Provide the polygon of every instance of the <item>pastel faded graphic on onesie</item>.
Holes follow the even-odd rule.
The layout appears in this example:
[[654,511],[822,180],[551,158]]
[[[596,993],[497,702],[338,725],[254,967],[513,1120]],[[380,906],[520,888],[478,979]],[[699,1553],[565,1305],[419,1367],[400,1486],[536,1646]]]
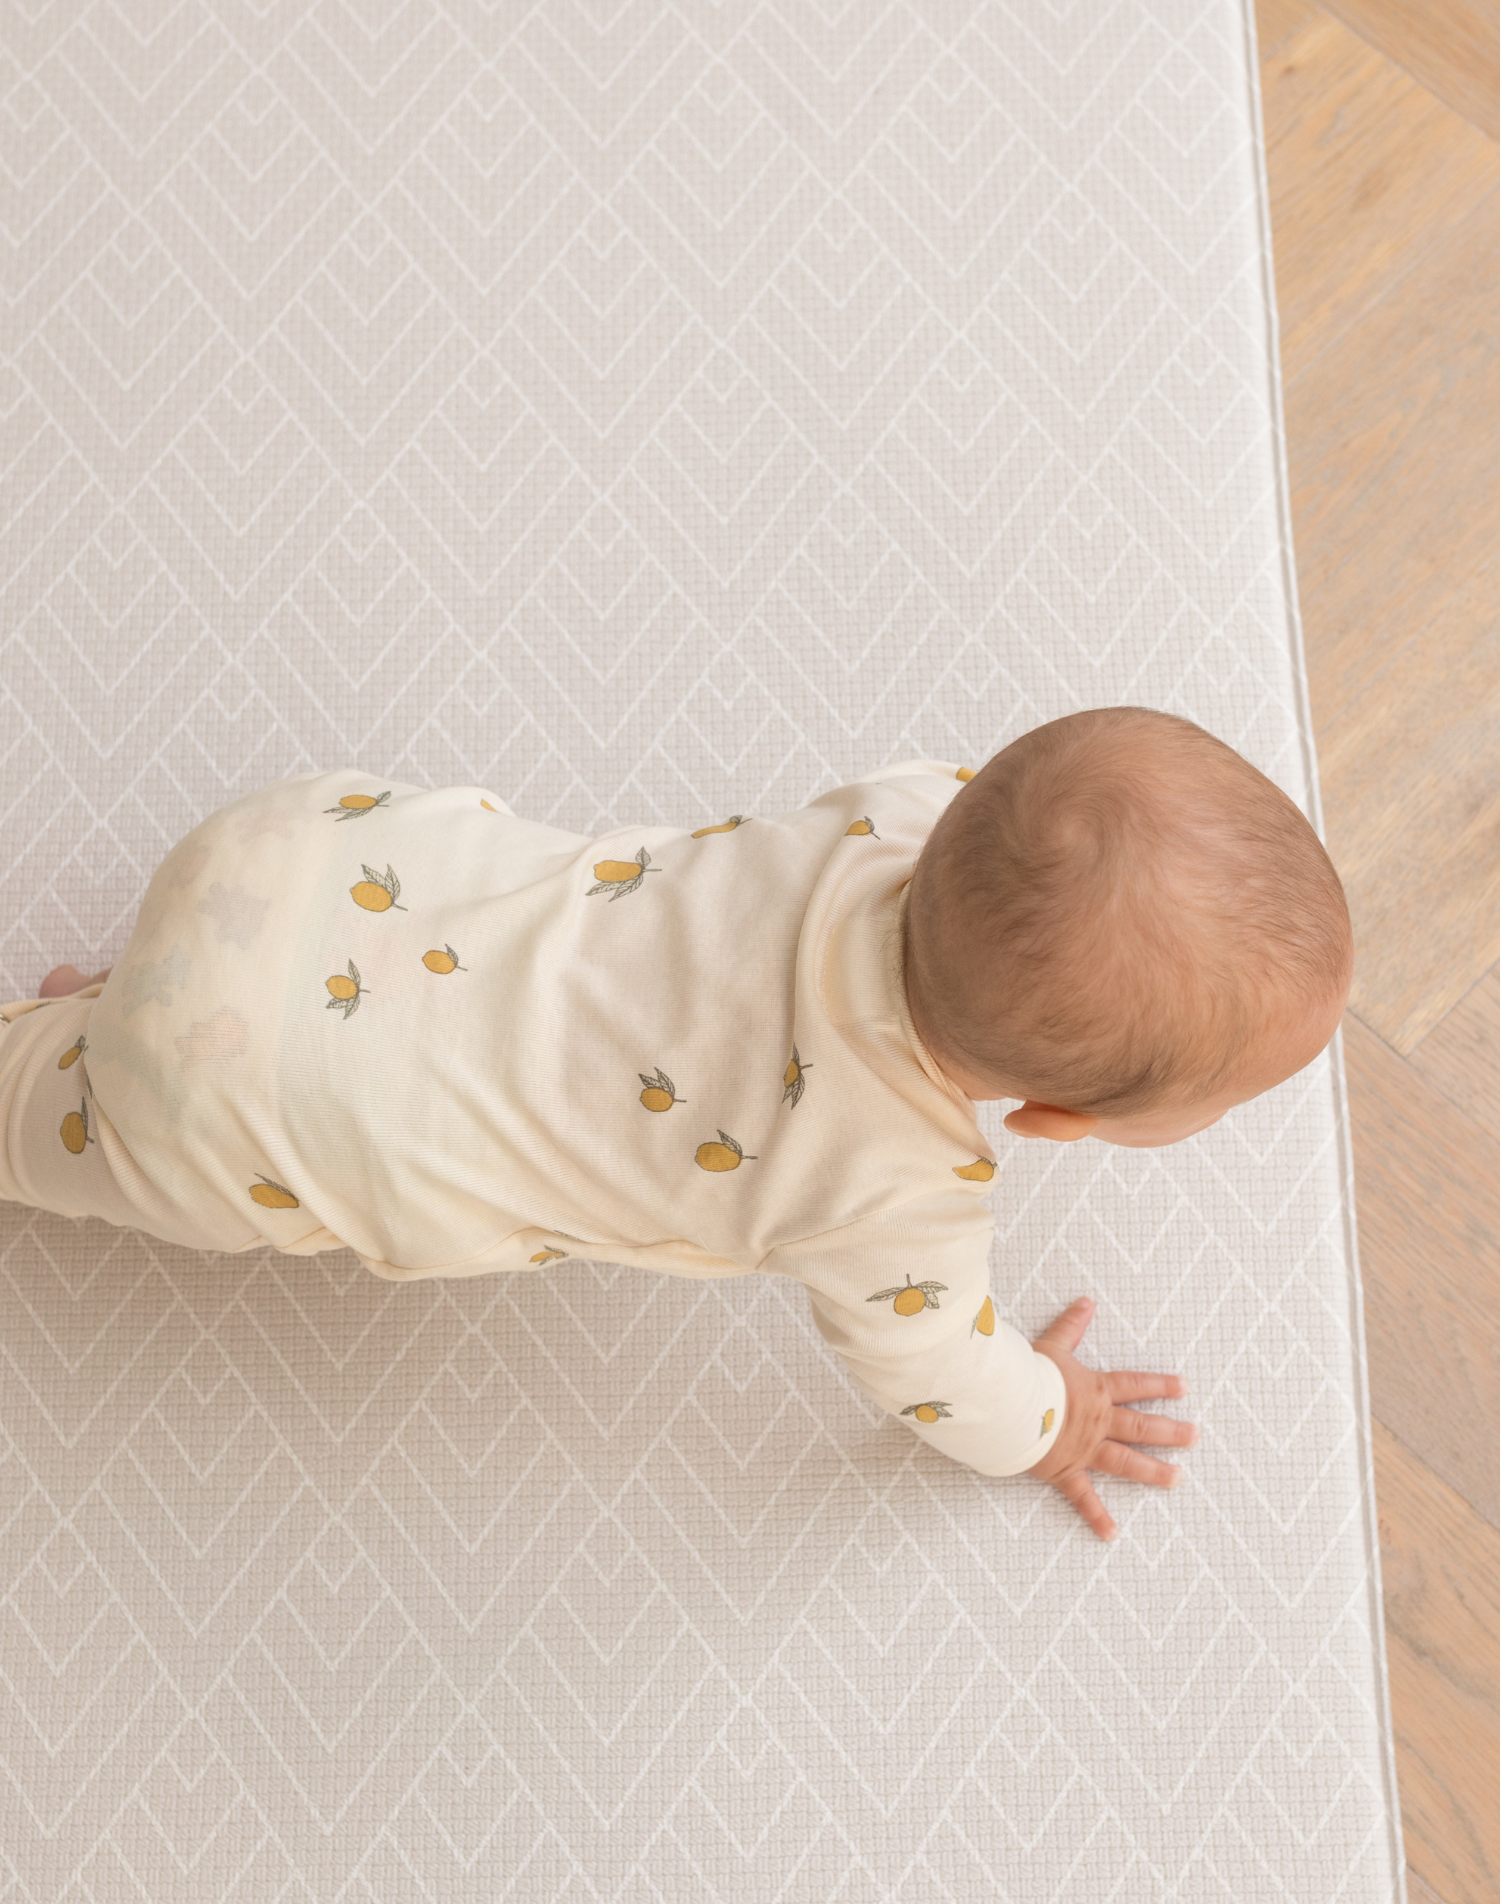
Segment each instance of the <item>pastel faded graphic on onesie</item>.
[[695,829],[632,827],[591,839],[520,819],[482,788],[421,789],[341,771],[279,781],[220,810],[180,841],[153,875],[128,946],[105,984],[73,998],[0,1007],[0,1195],[69,1214],[95,1214],[198,1249],[313,1251],[349,1246],[376,1275],[398,1280],[524,1269],[579,1256],[698,1278],[769,1272],[806,1284],[818,1326],[864,1392],[947,1454],[989,1474],[1015,1474],[1039,1461],[1063,1426],[1062,1374],[996,1313],[987,1284],[993,1221],[982,1199],[994,1170],[970,1100],[940,1074],[911,1027],[902,978],[902,912],[917,852],[967,774],[947,763],[909,762],[837,789],[787,815],[736,814]]

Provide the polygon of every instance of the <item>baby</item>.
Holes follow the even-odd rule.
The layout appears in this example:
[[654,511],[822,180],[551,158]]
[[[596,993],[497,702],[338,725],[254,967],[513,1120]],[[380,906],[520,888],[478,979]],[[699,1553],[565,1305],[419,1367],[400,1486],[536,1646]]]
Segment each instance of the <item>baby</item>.
[[780,817],[739,814],[691,830],[637,826],[592,839],[522,820],[484,789],[422,790],[352,772],[300,775],[230,804],[182,839],[155,872],[119,965],[91,980],[60,966],[34,999],[0,1007],[0,1196],[213,1251],[353,1249],[381,1277],[463,1276],[589,1257],[693,1277],[780,1274],[806,1285],[817,1325],[862,1391],[940,1450],[988,1475],[1032,1474],[1056,1486],[1103,1539],[1117,1531],[1089,1480],[1091,1469],[1170,1487],[1180,1471],[1133,1445],[1191,1445],[1194,1428],[1125,1404],[1186,1393],[1175,1375],[1089,1370],[1074,1357],[1093,1307],[1077,1300],[1033,1344],[997,1315],[989,1290],[991,1158],[973,1101],[1019,1099],[1004,1126],[1021,1137],[1150,1147],[1182,1140],[1309,1064],[1333,1036],[1350,984],[1353,945],[1341,883],[1311,828],[1288,799],[1232,750],[1186,720],[1119,707],[1055,720],[1006,747],[977,774],[937,761],[893,766]]

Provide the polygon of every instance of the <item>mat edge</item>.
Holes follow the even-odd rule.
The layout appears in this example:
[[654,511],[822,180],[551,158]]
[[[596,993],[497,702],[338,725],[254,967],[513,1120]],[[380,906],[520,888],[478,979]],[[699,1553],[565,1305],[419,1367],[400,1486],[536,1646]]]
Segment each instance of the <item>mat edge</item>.
[[[1309,814],[1320,838],[1325,838],[1316,747],[1297,584],[1279,345],[1279,325],[1258,45],[1254,0],[1237,0],[1241,15],[1255,171],[1269,404],[1287,635],[1293,674]],[[1409,1904],[1405,1875],[1406,1865],[1387,1659],[1362,1280],[1359,1257],[1350,1117],[1341,1028],[1335,1034],[1330,1050],[1353,1341],[1360,1347],[1353,1361],[1361,1448],[1365,1540],[1371,1597],[1370,1612],[1377,1670],[1377,1719],[1380,1727],[1393,1882],[1392,1904]]]

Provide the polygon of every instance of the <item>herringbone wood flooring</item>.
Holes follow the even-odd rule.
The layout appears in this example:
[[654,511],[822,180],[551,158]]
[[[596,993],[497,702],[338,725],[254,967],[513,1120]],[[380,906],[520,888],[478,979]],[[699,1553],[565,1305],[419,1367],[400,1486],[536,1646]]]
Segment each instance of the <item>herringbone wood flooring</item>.
[[1500,1894],[1500,1518],[1500,926],[1500,499],[1500,363],[1493,318],[1500,294],[1500,8],[1481,0],[1257,0],[1298,571],[1328,836],[1355,910],[1360,967],[1345,1036],[1354,1135],[1392,1699],[1412,1904],[1488,1904]]

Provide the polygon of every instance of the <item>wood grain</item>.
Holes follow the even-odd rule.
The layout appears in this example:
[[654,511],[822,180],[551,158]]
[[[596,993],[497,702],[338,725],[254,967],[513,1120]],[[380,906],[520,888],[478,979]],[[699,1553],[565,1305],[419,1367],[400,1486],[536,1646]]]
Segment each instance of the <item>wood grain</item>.
[[1483,571],[1321,732],[1319,750],[1329,850],[1345,882],[1354,921],[1357,953],[1352,1009],[1398,1052],[1409,1053],[1500,958],[1500,644],[1495,594],[1500,578],[1500,563]]
[[1258,55],[1263,68],[1269,55],[1317,15],[1318,9],[1312,0],[1257,0],[1255,14]]
[[1401,69],[1329,15],[1314,11],[1262,66],[1262,88],[1284,378],[1292,381],[1435,242],[1500,181],[1500,152],[1489,139],[1445,108]]
[[1500,305],[1500,192],[1491,191],[1430,247],[1426,253],[1285,389],[1285,402],[1299,569],[1313,702],[1320,728],[1448,603],[1500,546],[1500,524],[1490,500],[1500,491],[1500,353],[1495,346],[1495,314]]
[[[1488,44],[1500,0],[1329,0],[1384,57],[1372,57],[1295,0],[1257,0],[1285,382],[1293,515],[1313,708],[1323,730],[1323,806],[1337,849],[1356,870],[1364,973],[1395,1035],[1426,1028],[1407,1059],[1350,1016],[1346,1034],[1397,1760],[1407,1844],[1409,1904],[1495,1904],[1500,1742],[1495,1726],[1500,1515],[1500,1091],[1500,965],[1463,991],[1483,955],[1449,929],[1460,915],[1482,917],[1496,857],[1486,824],[1489,746],[1466,722],[1471,666],[1482,665],[1483,605],[1462,595],[1500,547],[1495,277],[1500,225],[1492,174],[1499,154],[1436,103],[1446,98],[1487,126],[1500,93],[1485,52],[1454,38],[1475,23]],[[1430,825],[1447,860],[1438,934],[1429,941],[1424,914],[1434,883],[1418,837]],[[1421,735],[1403,732],[1406,694],[1422,702]],[[1391,63],[1430,83],[1431,100],[1391,74]],[[1367,749],[1397,734],[1397,753],[1377,762]]]
[[1492,1904],[1500,1894],[1500,1804],[1496,1803],[1496,1768],[1500,1766],[1500,1532],[1441,1482],[1387,1429],[1376,1423],[1374,1445],[1392,1717],[1401,1763],[1402,1824],[1408,1862],[1450,1904]]
[[1413,1068],[1463,1115],[1500,1141],[1500,966],[1491,969],[1465,997],[1418,1045],[1409,1058]]
[[1472,1125],[1359,1021],[1345,1015],[1344,1050],[1349,1087],[1366,1337],[1373,1412],[1439,1477],[1489,1520],[1500,1526],[1500,1464],[1495,1457],[1500,1420],[1500,1304],[1496,1298],[1496,1269],[1500,1256],[1500,1144]]
[[1450,1900],[1444,1899],[1425,1882],[1408,1862],[1406,1873],[1408,1904],[1451,1904]]
[[1329,11],[1412,73],[1431,93],[1492,137],[1500,140],[1500,10],[1492,0],[1326,0]]

